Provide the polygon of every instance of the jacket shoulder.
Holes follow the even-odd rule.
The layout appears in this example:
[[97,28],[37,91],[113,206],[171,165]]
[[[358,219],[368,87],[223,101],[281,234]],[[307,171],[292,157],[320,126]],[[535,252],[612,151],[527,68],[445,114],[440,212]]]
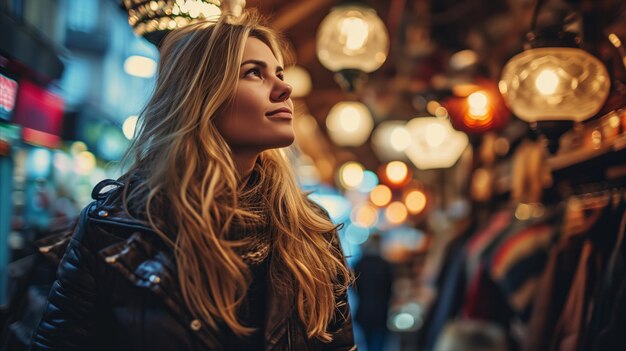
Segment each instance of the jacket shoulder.
[[109,179],[98,183],[92,192],[93,201],[84,208],[79,216],[72,235],[61,236],[57,242],[48,242],[38,248],[43,253],[51,248],[55,248],[55,251],[67,246],[71,238],[92,251],[97,251],[110,245],[127,239],[133,234],[139,232],[153,232],[148,223],[130,215],[123,205],[121,194],[123,183]]

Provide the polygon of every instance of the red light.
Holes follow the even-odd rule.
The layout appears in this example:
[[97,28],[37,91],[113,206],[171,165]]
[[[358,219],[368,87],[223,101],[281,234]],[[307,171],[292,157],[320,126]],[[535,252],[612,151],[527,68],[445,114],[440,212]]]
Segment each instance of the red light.
[[17,94],[18,88],[18,83],[14,80],[0,74],[0,118],[10,120],[10,115],[13,110],[15,106],[15,99]]
[[23,126],[23,138],[25,142],[51,148],[59,147],[62,124],[64,107],[64,102],[61,97],[27,81],[21,81],[14,114],[14,122]]

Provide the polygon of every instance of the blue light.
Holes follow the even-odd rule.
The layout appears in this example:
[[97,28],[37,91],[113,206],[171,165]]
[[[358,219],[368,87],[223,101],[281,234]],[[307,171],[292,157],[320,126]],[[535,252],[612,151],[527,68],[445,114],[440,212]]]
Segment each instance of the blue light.
[[411,227],[405,226],[401,226],[390,230],[385,233],[384,237],[386,242],[393,242],[409,249],[413,250],[419,248],[423,244],[423,240],[425,240],[424,233],[420,230]]
[[97,147],[100,157],[108,161],[113,160],[119,160],[123,155],[129,145],[129,141],[123,136],[122,132],[112,127],[103,127],[104,130],[97,142]]
[[329,214],[333,223],[337,224],[342,223],[348,219],[350,214],[351,209],[351,205],[349,201],[343,196],[339,194],[319,193],[318,192],[309,194],[308,198],[315,202],[324,208]]
[[364,173],[363,179],[361,183],[358,187],[359,192],[367,193],[371,192],[379,183],[379,179],[375,173],[369,170],[365,170]]
[[352,224],[349,224],[346,228],[345,235],[346,239],[350,244],[355,245],[360,245],[367,241],[370,235],[369,229]]
[[49,175],[51,164],[51,154],[48,149],[38,148],[34,148],[28,153],[27,164],[27,172],[28,176],[32,179],[41,178],[45,178]]

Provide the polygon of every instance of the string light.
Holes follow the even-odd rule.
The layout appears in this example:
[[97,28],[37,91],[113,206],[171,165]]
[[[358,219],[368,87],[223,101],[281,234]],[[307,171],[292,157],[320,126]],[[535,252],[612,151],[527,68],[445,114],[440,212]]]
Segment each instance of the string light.
[[216,0],[162,0],[156,1],[152,0],[124,0],[124,5],[129,14],[128,21],[133,28],[136,34],[142,36],[152,32],[168,30],[183,27],[191,23],[207,19],[217,19],[221,14],[220,1]]

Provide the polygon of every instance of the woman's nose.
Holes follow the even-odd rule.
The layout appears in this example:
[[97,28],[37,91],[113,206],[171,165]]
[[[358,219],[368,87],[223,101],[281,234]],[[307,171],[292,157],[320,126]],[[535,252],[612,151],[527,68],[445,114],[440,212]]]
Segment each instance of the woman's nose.
[[273,101],[280,102],[284,101],[290,98],[292,90],[293,90],[292,86],[283,81],[279,81],[276,86],[272,93],[271,97]]

